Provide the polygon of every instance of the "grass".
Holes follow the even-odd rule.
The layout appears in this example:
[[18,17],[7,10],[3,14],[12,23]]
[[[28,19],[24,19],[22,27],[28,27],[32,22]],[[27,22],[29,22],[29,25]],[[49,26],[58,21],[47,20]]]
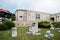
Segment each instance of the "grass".
[[[49,29],[41,28],[41,33],[40,31],[41,35],[28,35],[25,33],[29,30],[28,29],[27,27],[19,27],[17,30],[18,34],[16,35],[19,35],[15,38],[12,38],[11,36],[11,32],[12,30],[0,31],[0,40],[47,40],[44,36],[46,32],[46,30],[47,30]],[[58,30],[51,30],[51,33],[55,34],[54,35],[53,39],[52,37],[51,40],[60,40],[60,32],[59,34]]]

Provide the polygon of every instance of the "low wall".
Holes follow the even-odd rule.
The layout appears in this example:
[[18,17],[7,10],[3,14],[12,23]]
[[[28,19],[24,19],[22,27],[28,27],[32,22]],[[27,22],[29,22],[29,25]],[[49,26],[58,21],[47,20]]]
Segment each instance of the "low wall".
[[24,27],[28,27],[31,23],[32,25],[32,22],[26,21],[14,21],[14,22],[17,27],[22,27],[20,26]]

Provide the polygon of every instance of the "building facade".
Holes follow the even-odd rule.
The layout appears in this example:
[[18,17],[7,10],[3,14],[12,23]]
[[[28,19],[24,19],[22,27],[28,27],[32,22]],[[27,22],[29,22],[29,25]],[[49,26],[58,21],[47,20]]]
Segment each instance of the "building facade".
[[57,14],[51,14],[50,17],[50,21],[55,22],[60,22],[60,13],[55,13]]
[[7,19],[10,18],[11,14],[10,12],[4,9],[0,9],[0,22],[2,22]]
[[[27,24],[27,26],[33,22],[40,21],[48,21],[59,22],[60,20],[60,19],[59,15],[60,17],[60,14],[52,14],[41,12],[29,10],[21,9],[19,9],[15,11],[16,19],[16,24],[20,26],[21,25],[22,25],[26,26]],[[55,18],[57,17],[55,16],[59,17],[59,18]]]

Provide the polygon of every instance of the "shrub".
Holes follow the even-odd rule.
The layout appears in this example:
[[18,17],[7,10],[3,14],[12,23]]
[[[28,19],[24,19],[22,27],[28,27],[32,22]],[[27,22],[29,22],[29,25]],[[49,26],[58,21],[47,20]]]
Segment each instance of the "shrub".
[[40,21],[42,22],[38,22],[38,27],[41,28],[50,28],[51,26],[51,24],[49,22],[45,21]]
[[1,24],[0,25],[0,30],[7,30],[13,28],[11,27],[15,27],[15,23],[11,22],[13,21],[6,20]]
[[32,25],[33,27],[35,24],[35,22],[33,22]]
[[0,24],[0,31],[3,31],[7,29],[5,25],[4,24]]
[[16,17],[15,14],[12,14],[11,16],[11,20],[14,21],[15,21]]
[[16,17],[14,16],[12,16],[11,20],[12,18],[12,21],[15,21]]
[[60,28],[60,22],[54,22],[51,24],[53,24],[55,28]]
[[10,28],[15,26],[15,24],[11,21],[7,20],[2,23],[7,26],[8,29],[10,29]]

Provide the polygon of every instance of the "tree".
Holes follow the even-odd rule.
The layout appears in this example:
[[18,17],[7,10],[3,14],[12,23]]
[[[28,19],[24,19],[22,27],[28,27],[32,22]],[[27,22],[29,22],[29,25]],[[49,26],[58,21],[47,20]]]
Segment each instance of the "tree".
[[15,14],[12,14],[11,19],[13,21],[15,21],[16,17]]

